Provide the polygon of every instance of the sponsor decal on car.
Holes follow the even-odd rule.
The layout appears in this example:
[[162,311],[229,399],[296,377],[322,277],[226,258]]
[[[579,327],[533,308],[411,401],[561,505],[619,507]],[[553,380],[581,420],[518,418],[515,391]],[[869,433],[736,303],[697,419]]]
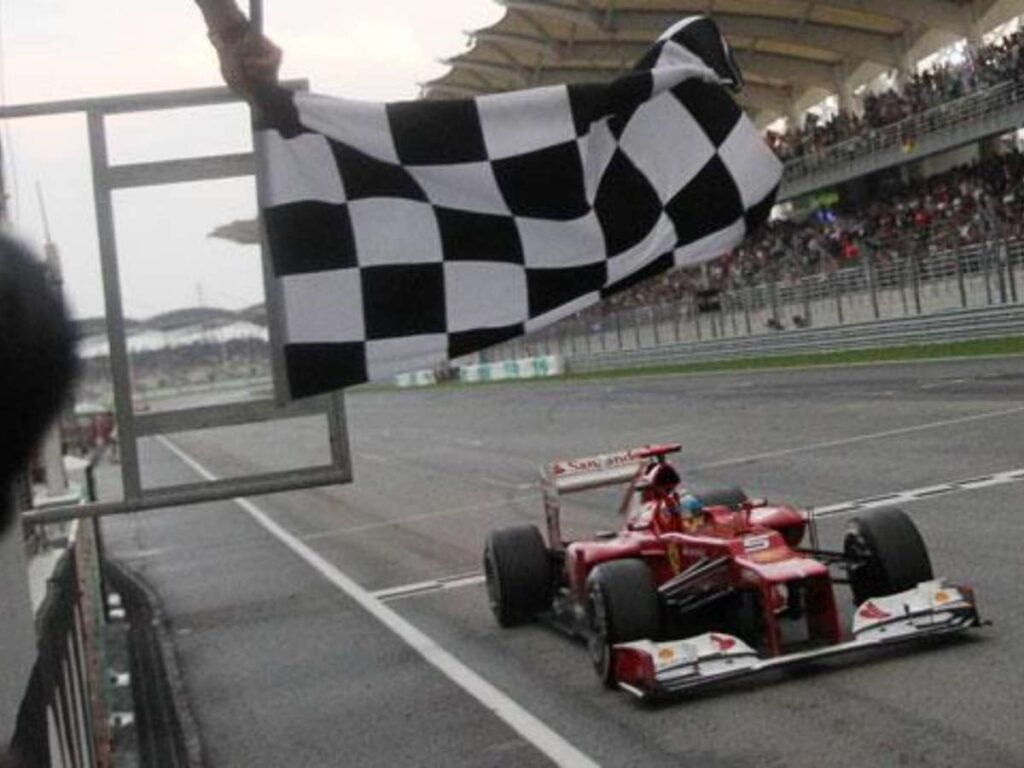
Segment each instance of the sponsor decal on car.
[[668,542],[666,548],[666,554],[673,573],[677,574],[681,572],[683,563],[679,544],[675,542]]
[[566,460],[555,462],[553,466],[553,474],[560,475],[589,472],[595,472],[637,463],[645,457],[637,448],[617,453],[585,458]]
[[771,537],[768,533],[754,536],[746,536],[743,540],[744,550],[749,553],[770,549],[771,545]]

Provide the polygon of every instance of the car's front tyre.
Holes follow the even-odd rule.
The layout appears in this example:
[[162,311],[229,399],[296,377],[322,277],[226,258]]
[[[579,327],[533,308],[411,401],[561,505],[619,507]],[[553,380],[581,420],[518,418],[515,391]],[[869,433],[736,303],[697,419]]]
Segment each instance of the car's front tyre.
[[854,602],[858,605],[871,598],[902,592],[934,578],[927,548],[916,525],[906,513],[897,508],[870,510],[852,521],[844,539],[844,553],[850,558],[849,575]]
[[597,566],[590,574],[587,581],[588,648],[595,671],[606,686],[613,687],[616,683],[612,649],[615,644],[644,639],[655,639],[660,633],[660,603],[650,569],[643,561],[631,559],[614,561]]
[[488,600],[492,611],[501,626],[510,627],[530,621],[534,616],[550,607],[552,599],[552,581],[550,559],[541,534],[535,526],[525,525],[490,532],[485,542],[483,563]]

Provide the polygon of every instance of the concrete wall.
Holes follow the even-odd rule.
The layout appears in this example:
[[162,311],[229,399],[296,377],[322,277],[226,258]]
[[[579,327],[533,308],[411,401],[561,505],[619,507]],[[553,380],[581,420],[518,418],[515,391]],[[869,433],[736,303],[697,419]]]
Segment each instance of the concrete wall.
[[928,157],[921,161],[919,168],[920,178],[927,178],[942,173],[960,165],[969,164],[976,161],[980,158],[980,148],[978,143],[973,143],[953,150]]

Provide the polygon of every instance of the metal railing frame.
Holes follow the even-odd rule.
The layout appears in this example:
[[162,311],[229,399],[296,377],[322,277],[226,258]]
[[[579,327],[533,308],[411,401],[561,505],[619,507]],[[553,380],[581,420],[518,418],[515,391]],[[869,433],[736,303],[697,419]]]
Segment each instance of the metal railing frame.
[[[226,88],[218,87],[18,105],[0,108],[0,120],[84,112],[87,123],[108,338],[123,491],[123,500],[64,506],[26,512],[23,519],[29,524],[44,524],[82,518],[89,518],[351,482],[352,475],[343,397],[340,393],[291,404],[285,403],[284,364],[281,354],[282,322],[281,298],[264,238],[261,246],[275,398],[150,414],[136,414],[132,402],[132,385],[119,271],[113,200],[114,190],[252,176],[262,160],[256,152],[116,165],[109,164],[106,122],[111,115],[235,103],[240,99]],[[285,419],[314,414],[327,417],[331,461],[327,465],[156,488],[143,487],[138,451],[139,437]],[[282,85],[295,90],[307,90],[307,81],[289,81]]]
[[[927,291],[947,290],[959,296],[953,309],[970,307],[966,282],[973,279],[982,280],[985,306],[1020,303],[1020,281],[1024,267],[1024,240],[994,237],[982,242],[937,250],[924,257],[918,252],[928,244],[913,242],[888,243],[885,249],[870,250],[856,264],[830,273],[816,273],[788,280],[776,279],[724,289],[717,297],[721,310],[701,312],[692,296],[644,307],[636,307],[572,317],[511,345],[499,345],[482,356],[489,362],[519,357],[529,357],[551,350],[569,360],[596,357],[606,353],[665,347],[687,341],[705,342],[761,336],[771,331],[753,322],[755,315],[782,320],[782,308],[798,307],[807,326],[822,327],[814,320],[814,308],[825,302],[832,306],[837,327],[851,322],[849,307],[853,301],[866,301],[874,321],[884,320],[880,301],[885,292],[898,292],[903,317],[928,315],[924,301]],[[896,258],[880,258],[880,250],[898,252]],[[684,335],[682,325],[687,325],[690,332]]]
[[47,583],[47,594],[37,613],[38,655],[20,711],[12,748],[25,765],[56,765],[86,768],[96,765],[108,765],[110,756],[110,733],[107,721],[107,704],[104,697],[103,630],[100,619],[88,606],[101,607],[102,596],[83,567],[99,571],[98,559],[84,564],[81,547],[96,547],[91,527],[81,527],[77,538],[62,556]]
[[836,170],[844,164],[888,150],[904,147],[908,141],[917,142],[923,137],[966,124],[977,123],[1010,107],[1024,103],[1024,80],[1014,79],[933,107],[883,127],[866,129],[860,136],[850,138],[785,162],[785,185],[795,184],[819,172]]

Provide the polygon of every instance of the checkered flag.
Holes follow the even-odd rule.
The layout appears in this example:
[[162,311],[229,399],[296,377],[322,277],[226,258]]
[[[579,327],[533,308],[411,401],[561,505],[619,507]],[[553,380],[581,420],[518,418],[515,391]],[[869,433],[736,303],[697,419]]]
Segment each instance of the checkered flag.
[[781,165],[726,90],[742,84],[728,47],[711,20],[694,16],[668,29],[636,68],[610,84],[563,85],[456,100],[379,104],[276,90],[262,95],[256,138],[266,168],[261,178],[264,221],[283,312],[283,352],[291,397],[303,397],[430,366],[545,327],[635,283],[670,268],[707,261],[731,249],[768,217],[781,175]]

